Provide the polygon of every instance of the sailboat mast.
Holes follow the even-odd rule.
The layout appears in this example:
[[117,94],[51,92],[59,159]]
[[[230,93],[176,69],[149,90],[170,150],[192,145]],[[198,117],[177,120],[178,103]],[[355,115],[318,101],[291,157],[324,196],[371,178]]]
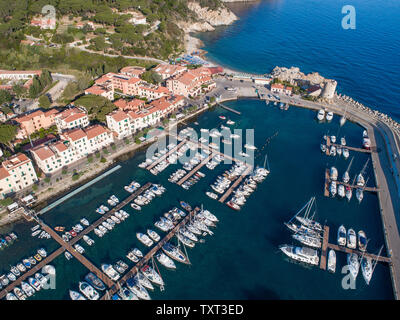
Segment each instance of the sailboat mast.
[[373,263],[372,268],[372,273],[373,273],[376,266],[378,262],[378,260],[381,254],[383,247],[383,245],[382,245],[379,251],[377,258]]
[[354,159],[354,156],[353,156],[346,171],[349,172],[351,166]]
[[310,201],[310,200],[294,215],[291,219],[290,219],[288,223],[289,223],[304,210],[308,205]]

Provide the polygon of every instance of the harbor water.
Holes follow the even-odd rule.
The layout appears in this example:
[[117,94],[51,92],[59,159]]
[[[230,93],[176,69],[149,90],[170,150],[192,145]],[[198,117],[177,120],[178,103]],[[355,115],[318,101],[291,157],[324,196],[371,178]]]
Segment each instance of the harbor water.
[[[136,232],[144,232],[149,228],[156,230],[161,235],[166,235],[152,225],[164,213],[184,200],[193,206],[202,205],[218,217],[219,221],[213,235],[204,237],[205,242],[187,250],[191,265],[177,264],[176,271],[170,271],[157,264],[166,285],[164,292],[157,289],[149,294],[154,299],[393,299],[389,267],[384,264],[377,264],[370,286],[366,286],[360,270],[355,289],[343,290],[341,269],[346,263],[345,254],[338,252],[336,273],[332,274],[315,267],[311,267],[292,262],[279,251],[278,245],[295,243],[283,222],[288,221],[312,196],[316,196],[316,219],[331,226],[330,242],[336,243],[336,230],[341,224],[356,231],[363,229],[370,240],[368,247],[368,252],[377,252],[384,242],[377,195],[365,192],[363,201],[359,204],[354,195],[351,201],[323,197],[324,170],[335,164],[341,177],[353,155],[354,159],[351,171],[351,178],[360,171],[368,158],[368,154],[350,152],[350,159],[328,157],[319,151],[323,135],[327,133],[346,137],[348,146],[361,146],[363,128],[348,121],[342,128],[336,115],[331,123],[317,123],[314,111],[292,107],[285,111],[259,100],[239,100],[225,103],[229,107],[241,111],[243,115],[237,115],[218,107],[202,114],[189,125],[199,132],[200,128],[217,128],[226,122],[217,116],[222,115],[236,122],[231,128],[243,129],[254,128],[254,143],[259,148],[255,153],[255,164],[263,165],[266,153],[271,173],[248,199],[242,210],[236,211],[206,196],[204,192],[212,190],[209,186],[224,170],[229,169],[232,165],[220,164],[214,171],[203,167],[200,171],[207,175],[188,191],[167,181],[169,175],[183,165],[171,165],[156,177],[137,165],[145,159],[145,152],[141,151],[129,160],[120,163],[120,169],[40,217],[51,227],[65,226],[67,231],[84,216],[92,223],[101,216],[94,211],[101,204],[105,204],[110,195],[114,194],[121,200],[130,195],[122,188],[134,179],[144,185],[148,181],[162,184],[168,190],[138,212],[128,206],[124,208],[131,216],[101,238],[90,232],[90,237],[96,241],[91,248],[83,241],[78,242],[87,250],[83,255],[98,267],[103,263],[113,263],[121,259],[133,266],[125,256],[131,248],[137,247],[145,253],[149,250],[136,239]],[[37,248],[44,247],[49,253],[59,247],[54,240],[37,240],[32,238],[30,230],[34,223],[20,222],[0,232],[5,233],[12,229],[20,238],[12,246],[0,251],[0,274],[5,273],[21,259],[34,254]],[[69,299],[68,290],[78,290],[78,282],[82,280],[88,270],[74,258],[67,261],[63,254],[51,263],[56,267],[56,289],[39,291],[30,299]],[[368,186],[375,184],[371,162],[367,166]]]
[[[338,92],[348,95],[367,106],[386,113],[399,122],[400,112],[398,106],[400,95],[397,85],[400,81],[400,61],[398,53],[400,49],[399,29],[400,1],[394,0],[354,0],[350,2],[343,0],[328,1],[314,0],[261,0],[256,2],[231,4],[234,10],[241,19],[226,27],[218,27],[216,31],[196,34],[205,44],[204,49],[208,51],[207,58],[225,67],[240,71],[261,74],[270,72],[275,66],[287,67],[298,66],[303,73],[319,72],[323,77],[336,79],[338,83]],[[356,29],[342,29],[342,8],[346,5],[353,5],[356,13]]]

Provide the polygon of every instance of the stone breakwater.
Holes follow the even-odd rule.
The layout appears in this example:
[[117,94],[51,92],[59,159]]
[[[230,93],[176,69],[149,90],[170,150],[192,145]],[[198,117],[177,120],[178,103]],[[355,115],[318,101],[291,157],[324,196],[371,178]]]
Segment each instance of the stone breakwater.
[[371,116],[377,120],[379,120],[385,123],[386,124],[398,134],[400,135],[400,124],[394,120],[389,116],[379,111],[375,110],[372,109],[368,107],[348,96],[343,94],[336,94],[335,97],[337,99],[348,104],[349,105]]

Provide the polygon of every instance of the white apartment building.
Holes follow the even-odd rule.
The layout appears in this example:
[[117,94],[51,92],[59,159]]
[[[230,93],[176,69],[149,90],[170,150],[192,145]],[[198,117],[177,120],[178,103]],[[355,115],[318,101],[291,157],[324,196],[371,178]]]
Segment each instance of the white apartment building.
[[121,110],[116,110],[106,116],[107,124],[108,129],[115,133],[116,137],[119,139],[121,139],[128,136],[132,134],[132,130],[131,125],[130,118],[127,113]]
[[88,126],[89,124],[89,119],[87,113],[77,108],[71,108],[63,111],[55,115],[55,121],[57,128],[59,132],[60,133],[66,130],[69,130],[77,128],[83,128]]
[[0,197],[3,197],[10,193],[19,191],[34,184],[38,179],[31,160],[25,154],[19,153],[2,162],[0,169]]
[[58,141],[54,143],[47,145],[41,145],[31,150],[31,153],[38,167],[46,174],[54,172],[61,169],[66,166],[78,160],[79,158],[77,154],[73,149],[68,141],[64,140],[65,141]]

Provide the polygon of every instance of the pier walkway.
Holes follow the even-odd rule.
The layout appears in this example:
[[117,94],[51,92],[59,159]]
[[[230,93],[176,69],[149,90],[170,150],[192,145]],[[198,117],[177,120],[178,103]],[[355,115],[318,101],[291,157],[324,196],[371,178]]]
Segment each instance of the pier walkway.
[[[357,185],[353,185],[348,183],[344,183],[343,181],[336,180],[337,184],[341,184],[345,186],[345,187],[349,187],[353,189],[357,189],[360,188],[364,190],[365,191],[376,193],[380,192],[379,191],[379,188],[373,187],[365,187],[367,186],[362,187]],[[329,191],[329,187],[330,183],[334,180],[330,179],[330,170],[328,169],[326,169],[325,174],[325,178],[324,195],[328,197],[329,197],[330,192]]]
[[152,163],[145,169],[150,170],[162,161],[164,160],[171,154],[177,150],[184,144],[186,143],[186,142],[185,138],[183,141],[178,144],[173,148],[160,157]]
[[372,147],[371,145],[371,149],[357,148],[358,147],[345,146],[339,145],[341,144],[332,143],[331,140],[330,136],[327,136],[326,144],[327,146],[326,155],[330,156],[330,150],[329,150],[332,145],[338,148],[338,147],[345,148],[352,151],[366,153],[372,153],[372,150],[376,150],[376,147]]
[[178,185],[181,185],[193,175],[198,171],[206,164],[207,164],[214,155],[212,153],[199,164],[186,175],[177,182]]
[[327,253],[327,248],[335,250],[337,252],[350,253],[354,253],[358,255],[359,256],[364,256],[383,263],[388,263],[390,266],[392,262],[390,257],[378,256],[367,252],[363,252],[359,250],[353,249],[335,244],[329,243],[329,233],[330,229],[329,226],[324,226],[324,231],[322,247],[320,261],[320,267],[322,270],[326,270],[327,257],[328,251]]
[[233,191],[240,183],[244,178],[247,175],[251,172],[252,168],[252,166],[249,166],[237,179],[228,189],[225,193],[219,200],[220,203],[223,203],[229,196]]
[[221,103],[217,103],[217,105],[221,106],[223,108],[228,111],[232,112],[236,114],[241,115],[241,112],[240,112],[236,110],[226,106]]
[[178,232],[180,228],[188,222],[201,208],[196,207],[195,209],[188,213],[188,215],[181,221],[162,239],[134,266],[112,287],[102,296],[101,300],[106,300],[111,299],[112,295],[119,291],[121,287],[127,280],[135,275],[139,270],[142,267],[161,249],[163,245],[167,242]]

